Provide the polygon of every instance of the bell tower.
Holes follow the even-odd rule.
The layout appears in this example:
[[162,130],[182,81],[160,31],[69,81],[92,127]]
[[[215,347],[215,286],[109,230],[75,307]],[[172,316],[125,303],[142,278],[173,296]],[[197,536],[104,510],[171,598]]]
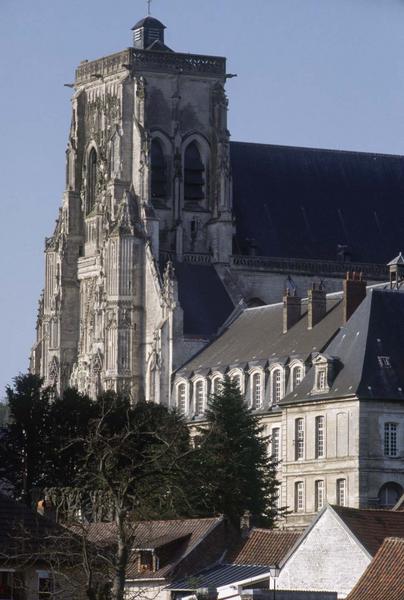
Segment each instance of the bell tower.
[[229,133],[227,129],[226,58],[175,52],[165,44],[165,25],[149,15],[133,27],[133,46],[121,52],[92,61],[84,61],[77,67],[72,102],[72,119],[67,148],[66,188],[55,232],[46,242],[46,280],[38,316],[37,337],[32,356],[32,369],[43,376],[46,384],[55,384],[60,390],[70,384],[93,396],[105,388],[128,392],[133,398],[147,397],[147,372],[152,361],[154,370],[170,376],[169,363],[162,364],[167,327],[156,332],[156,323],[165,324],[170,314],[158,265],[161,255],[181,262],[185,255],[203,255],[210,262],[227,264],[232,251],[233,228],[229,147]]

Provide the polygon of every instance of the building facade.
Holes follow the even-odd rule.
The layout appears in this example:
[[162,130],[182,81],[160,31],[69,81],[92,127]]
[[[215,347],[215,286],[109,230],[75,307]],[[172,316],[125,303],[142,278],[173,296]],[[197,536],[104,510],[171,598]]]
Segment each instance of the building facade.
[[[342,363],[325,353],[344,322],[340,298],[331,294],[341,290],[346,270],[362,272],[371,284],[387,280],[386,261],[398,251],[404,237],[404,157],[231,142],[227,125],[226,58],[175,52],[165,44],[165,26],[151,16],[134,25],[132,47],[95,61],[83,61],[76,70],[71,123],[66,154],[66,186],[54,233],[45,243],[45,285],[39,304],[35,343],[31,354],[31,369],[60,391],[71,385],[93,397],[106,388],[177,408],[193,419],[202,419],[208,396],[225,374],[237,379],[249,405],[260,413],[272,441],[272,453],[281,459],[282,504],[296,507],[290,522],[300,526],[328,500],[354,506],[382,503],[380,487],[392,483],[398,487],[386,491],[388,503],[404,486],[403,476],[395,472],[397,464],[366,441],[366,431],[372,431],[372,440],[387,436],[389,449],[403,435],[400,404],[390,398],[370,403],[363,402],[353,388],[342,398],[329,395],[331,379]],[[244,321],[267,334],[258,352],[255,338],[248,347]],[[303,389],[308,375],[318,371],[318,380],[297,402],[294,391]],[[306,318],[300,300],[310,289]],[[387,473],[384,483],[373,474],[376,467]],[[277,304],[287,289],[283,305]],[[229,347],[222,342],[230,335]]]

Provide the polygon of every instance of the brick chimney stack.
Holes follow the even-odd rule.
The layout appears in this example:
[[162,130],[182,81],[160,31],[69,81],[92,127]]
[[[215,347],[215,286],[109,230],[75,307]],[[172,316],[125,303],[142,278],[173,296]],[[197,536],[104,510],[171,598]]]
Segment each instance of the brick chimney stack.
[[318,323],[323,319],[326,314],[326,292],[321,282],[318,286],[313,282],[312,288],[308,290],[308,329],[311,329]]
[[367,282],[363,280],[362,273],[352,272],[347,272],[346,277],[343,283],[343,289],[344,293],[343,302],[343,315],[344,323],[346,323],[364,299],[366,296],[366,288]]
[[286,333],[291,327],[297,323],[301,316],[301,299],[297,296],[295,291],[286,290],[285,294],[283,298],[283,333]]

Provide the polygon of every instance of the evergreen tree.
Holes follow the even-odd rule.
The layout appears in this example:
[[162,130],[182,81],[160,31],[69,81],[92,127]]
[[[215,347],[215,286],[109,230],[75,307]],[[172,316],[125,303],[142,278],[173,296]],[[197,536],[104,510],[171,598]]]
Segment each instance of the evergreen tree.
[[208,513],[225,514],[235,525],[239,524],[241,517],[247,509],[264,524],[268,526],[273,525],[278,513],[276,502],[279,483],[276,477],[276,464],[270,457],[268,451],[269,438],[264,436],[258,419],[246,405],[237,385],[226,378],[218,393],[210,398],[206,415],[208,423],[206,427],[200,428],[198,443],[201,449],[199,456],[199,474],[203,484],[200,489],[201,509]]

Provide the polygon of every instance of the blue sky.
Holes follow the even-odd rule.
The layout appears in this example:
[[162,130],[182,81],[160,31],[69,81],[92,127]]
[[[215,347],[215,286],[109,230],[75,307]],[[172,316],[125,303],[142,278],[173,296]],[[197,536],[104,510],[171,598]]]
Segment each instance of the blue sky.
[[[230,102],[229,124],[233,139],[278,144],[312,146],[404,154],[404,0],[153,0],[152,13],[167,25],[166,42],[175,50],[228,56],[228,71],[239,75],[227,83]],[[2,89],[0,96],[0,217],[1,221],[0,252],[1,294],[0,395],[16,373],[26,370],[30,347],[33,341],[37,300],[43,284],[43,255],[44,237],[52,233],[64,186],[64,155],[70,119],[70,89],[62,85],[73,81],[75,67],[82,59],[91,59],[120,50],[130,45],[132,25],[146,13],[146,1],[140,0],[0,0],[0,66]]]

